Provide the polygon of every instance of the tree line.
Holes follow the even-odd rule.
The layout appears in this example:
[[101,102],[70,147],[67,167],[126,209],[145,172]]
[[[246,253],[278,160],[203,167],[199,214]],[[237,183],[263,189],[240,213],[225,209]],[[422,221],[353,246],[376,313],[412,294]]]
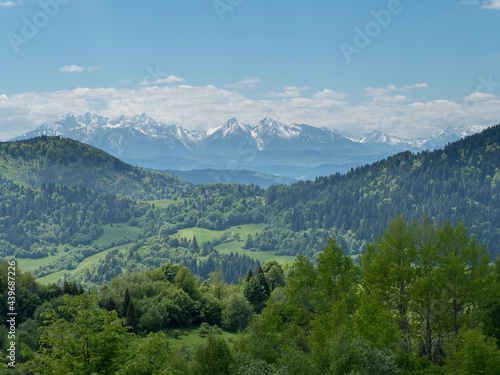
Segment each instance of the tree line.
[[[30,374],[64,373],[135,374],[355,374],[496,374],[500,365],[500,262],[491,263],[488,251],[462,224],[436,223],[426,218],[409,223],[397,215],[377,239],[367,244],[365,252],[357,264],[332,238],[315,260],[301,256],[283,267],[272,259],[257,269],[250,269],[238,285],[228,285],[220,271],[214,271],[203,284],[185,266],[166,263],[156,270],[128,273],[115,278],[96,292],[81,293],[77,286],[66,285],[67,296],[56,295],[55,286],[41,286],[28,274],[22,274],[23,286],[33,297],[33,307],[19,328],[26,338],[20,356],[24,365],[18,371]],[[167,328],[202,324],[204,341],[190,352],[178,346],[175,338],[165,333]],[[242,333],[230,342],[221,337],[217,327]]]

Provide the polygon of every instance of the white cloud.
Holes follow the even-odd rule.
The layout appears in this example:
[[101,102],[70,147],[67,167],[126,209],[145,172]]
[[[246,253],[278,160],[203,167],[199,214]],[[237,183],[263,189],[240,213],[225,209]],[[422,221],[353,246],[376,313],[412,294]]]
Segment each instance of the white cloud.
[[299,97],[301,91],[307,91],[312,89],[308,87],[284,86],[285,91],[281,93],[274,92],[270,92],[268,95],[271,97],[288,97],[290,98]]
[[481,4],[480,8],[483,9],[491,9],[500,10],[500,0],[483,0],[482,3],[479,1],[462,1],[461,4],[467,6],[476,6]]
[[383,88],[379,88],[367,87],[364,91],[364,95],[370,97],[382,97],[387,95],[392,92],[406,92],[414,89],[421,88],[427,88],[429,84],[425,83],[418,83],[418,84],[402,86],[403,87],[398,87],[392,84],[387,86]]
[[161,78],[153,81],[143,81],[139,82],[140,87],[141,86],[147,86],[163,84],[176,83],[182,83],[187,81],[183,78],[178,77],[174,75],[170,75],[165,78]]
[[1,1],[0,4],[0,6],[5,7],[9,7],[19,5],[18,3],[15,3],[11,1]]
[[[168,124],[177,123],[189,129],[205,129],[221,125],[228,119],[234,117],[245,123],[255,123],[267,115],[285,123],[304,123],[320,127],[324,126],[341,130],[361,131],[377,129],[399,136],[420,137],[436,134],[449,126],[459,126],[471,124],[494,125],[500,121],[500,99],[498,93],[485,93],[475,92],[457,101],[441,100],[428,101],[404,97],[401,93],[427,85],[421,84],[399,87],[391,85],[381,88],[366,88],[360,104],[346,94],[327,89],[312,93],[307,96],[279,97],[257,100],[251,99],[234,90],[221,89],[212,85],[202,86],[183,85],[178,85],[138,87],[134,89],[102,88],[95,89],[87,88],[49,92],[28,92],[9,96],[0,94],[0,139],[5,140],[34,129],[43,122],[56,120],[68,112],[82,114],[89,111],[111,118],[123,115],[131,116],[140,113],[146,113],[153,118]],[[305,91],[289,86],[284,91]]]
[[225,85],[226,88],[243,88],[241,89],[248,88],[252,88],[256,87],[256,84],[261,82],[261,79],[255,78],[246,78],[236,83]]
[[495,9],[500,10],[500,0],[488,0],[480,7],[483,9]]
[[59,71],[64,72],[72,73],[79,72],[90,72],[99,70],[103,70],[103,68],[99,66],[93,66],[83,67],[76,65],[67,65],[59,69]]

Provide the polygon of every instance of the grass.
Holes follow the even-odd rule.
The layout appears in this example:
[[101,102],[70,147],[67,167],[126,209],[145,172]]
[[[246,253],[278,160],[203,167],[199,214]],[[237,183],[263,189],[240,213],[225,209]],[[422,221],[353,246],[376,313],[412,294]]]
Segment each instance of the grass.
[[[63,249],[67,245],[59,245],[58,248],[58,252],[54,255],[49,255],[48,257],[37,259],[19,258],[15,258],[19,268],[24,272],[29,272],[41,266],[47,265],[49,263],[56,260],[66,254]],[[73,249],[75,248],[67,244],[68,248]]]
[[221,244],[215,247],[220,253],[228,254],[232,252],[242,255],[246,255],[263,263],[270,259],[274,259],[281,264],[283,264],[294,259],[294,256],[280,256],[276,255],[272,252],[252,251],[244,249],[243,248],[246,239],[249,233],[253,238],[258,233],[263,231],[267,224],[245,224],[247,225],[235,226],[223,231],[210,230],[201,228],[188,228],[180,231],[172,236],[180,239],[181,237],[185,237],[191,240],[195,235],[200,246],[205,242],[210,241],[220,236],[225,232],[236,233],[240,234],[240,241],[233,241]]
[[[183,346],[187,349],[194,349],[198,345],[206,341],[206,338],[199,337],[198,330],[199,326],[195,326],[191,327],[171,328],[166,330],[166,334],[170,336],[171,343],[178,343]],[[232,340],[239,336],[239,333],[234,333],[223,331],[223,335],[216,335],[227,340]],[[181,334],[178,339],[174,338],[174,330],[180,330]]]
[[[92,245],[97,246],[104,246],[125,237],[131,240],[137,240],[141,232],[140,228],[130,226],[124,223],[118,223],[111,226],[111,224],[103,225],[104,233],[97,239],[92,242]],[[116,249],[121,250],[127,248],[128,244],[125,244],[107,249],[84,259],[79,263],[76,270],[64,270],[53,273],[38,279],[37,280],[43,284],[55,282],[63,278],[66,273],[72,274],[81,268],[105,258],[106,254]],[[67,245],[61,245],[58,249],[58,253],[55,255],[40,259],[19,259],[18,265],[24,272],[31,271],[52,261],[56,260],[66,254],[68,254],[63,250],[66,246],[70,248],[69,254],[74,247]]]
[[258,233],[263,231],[267,224],[245,224],[247,225],[234,226],[226,230],[216,231],[218,230],[211,230],[200,228],[189,228],[181,230],[172,236],[180,239],[181,237],[185,237],[191,240],[195,235],[199,245],[202,245],[204,242],[211,241],[216,238],[221,236],[225,232],[236,233],[240,233],[240,238],[244,240],[248,234],[254,236]]
[[174,204],[178,204],[184,201],[184,198],[180,198],[176,200],[167,199],[161,200],[154,200],[144,201],[142,202],[147,203],[151,205],[155,204],[155,209],[163,209],[168,207],[169,205]]
[[100,260],[105,258],[108,253],[114,250],[125,250],[129,245],[128,243],[123,245],[117,246],[103,251],[83,259],[77,266],[76,270],[64,270],[53,273],[36,280],[43,284],[57,283],[59,279],[63,279],[65,274],[71,275],[76,272],[88,265],[96,263]]
[[125,237],[131,240],[137,240],[141,232],[140,228],[127,225],[128,224],[120,223],[118,224],[113,224],[112,228],[110,224],[103,225],[104,233],[99,238],[92,242],[92,245],[99,246],[110,244],[111,242],[119,240],[121,238]]
[[258,260],[262,264],[268,260],[273,259],[277,261],[278,263],[283,264],[293,260],[296,257],[292,256],[284,256],[276,255],[272,252],[254,251],[248,250],[243,248],[245,241],[241,240],[222,244],[217,246],[216,248],[219,252],[224,254],[228,254],[232,252],[241,255],[245,255],[251,258]]

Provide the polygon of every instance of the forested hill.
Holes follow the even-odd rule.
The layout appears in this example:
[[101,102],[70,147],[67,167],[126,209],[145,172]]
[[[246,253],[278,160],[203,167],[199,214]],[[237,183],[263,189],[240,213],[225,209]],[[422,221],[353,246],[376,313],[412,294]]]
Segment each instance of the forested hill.
[[[403,214],[406,220],[414,220],[426,215],[438,221],[446,220],[453,223],[464,220],[466,225],[493,254],[499,254],[500,231],[500,124],[477,134],[448,145],[442,150],[413,154],[409,152],[401,153],[371,165],[357,168],[344,175],[337,174],[307,182],[299,182],[290,187],[274,186],[266,190],[266,203],[271,206],[267,219],[274,229],[262,233],[253,241],[256,248],[274,248],[281,253],[285,253],[310,232],[315,230],[319,233],[335,232],[342,245],[355,253],[365,240],[371,241],[380,234],[388,221],[398,214]],[[307,249],[302,247],[302,253],[308,253]]]
[[84,187],[99,192],[115,194],[119,197],[128,197],[138,199],[159,199],[170,198],[175,195],[180,196],[190,188],[192,184],[176,176],[144,170],[125,163],[101,150],[74,140],[43,136],[21,141],[0,143],[0,177],[4,180],[39,188],[44,183],[53,183],[71,186]]

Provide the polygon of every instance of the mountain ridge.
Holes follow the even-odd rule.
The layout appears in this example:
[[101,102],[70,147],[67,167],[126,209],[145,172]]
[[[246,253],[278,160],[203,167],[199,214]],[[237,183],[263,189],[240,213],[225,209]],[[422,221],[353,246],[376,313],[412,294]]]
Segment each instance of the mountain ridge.
[[[434,137],[409,139],[389,135],[377,130],[366,133],[355,134],[304,124],[284,124],[269,117],[264,118],[255,125],[245,124],[233,117],[220,126],[203,131],[188,130],[177,124],[170,125],[154,120],[146,114],[131,116],[122,116],[112,119],[89,113],[79,116],[69,113],[57,121],[43,124],[36,129],[12,140],[20,140],[42,135],[67,137],[99,148],[129,163],[150,169],[187,170],[213,169],[220,170],[244,169],[266,174],[277,175],[299,179],[312,179],[337,172],[345,172],[351,168],[380,160],[388,156],[407,150],[415,152],[440,148],[467,135],[473,134],[487,128],[475,125],[463,128],[449,128]],[[303,165],[302,160],[307,160],[311,168],[310,172],[298,169]],[[285,151],[289,156],[285,163],[280,156]],[[311,159],[311,152],[316,152],[315,156]]]

